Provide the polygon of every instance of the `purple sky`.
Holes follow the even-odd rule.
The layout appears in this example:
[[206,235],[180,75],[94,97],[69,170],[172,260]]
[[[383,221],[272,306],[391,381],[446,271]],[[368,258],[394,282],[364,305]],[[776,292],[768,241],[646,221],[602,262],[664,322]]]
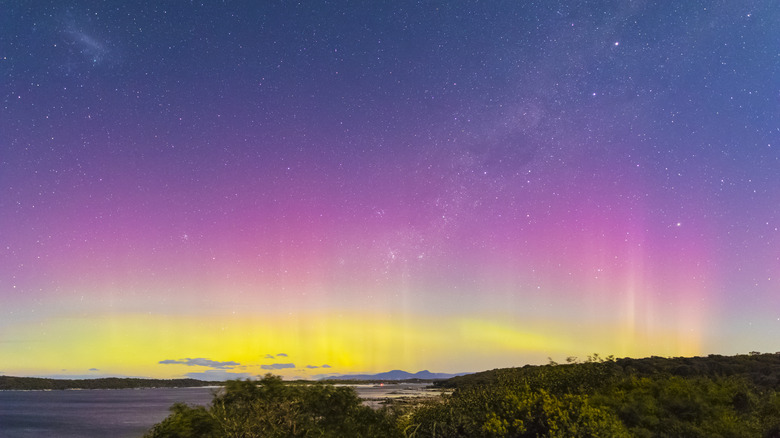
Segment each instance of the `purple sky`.
[[772,1],[730,2],[452,2],[181,2],[20,2],[4,5],[0,29],[0,373],[26,375],[99,373],[172,377],[194,373],[253,375],[272,368],[287,376],[314,376],[326,364],[328,373],[377,372],[397,368],[446,372],[475,371],[596,353],[621,356],[729,354],[779,350],[780,315],[780,12]]

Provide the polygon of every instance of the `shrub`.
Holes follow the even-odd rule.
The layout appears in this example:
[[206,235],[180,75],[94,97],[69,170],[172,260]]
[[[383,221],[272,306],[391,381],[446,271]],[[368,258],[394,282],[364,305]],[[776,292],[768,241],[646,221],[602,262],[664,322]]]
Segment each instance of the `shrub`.
[[377,411],[365,406],[352,388],[315,383],[311,384],[286,384],[278,377],[268,375],[257,383],[249,380],[227,382],[225,389],[215,397],[208,409],[177,404],[173,406],[171,415],[146,434],[145,438],[209,438],[298,437],[309,436],[332,437],[393,437],[400,436],[394,419],[388,410]]

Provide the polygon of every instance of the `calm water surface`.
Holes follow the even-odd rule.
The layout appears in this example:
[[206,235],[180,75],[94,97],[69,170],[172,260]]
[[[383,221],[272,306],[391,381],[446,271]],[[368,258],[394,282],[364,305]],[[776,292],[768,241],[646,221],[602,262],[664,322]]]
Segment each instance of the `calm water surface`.
[[206,405],[212,400],[214,388],[159,388],[153,389],[30,391],[0,391],[0,438],[52,437],[65,438],[121,438],[140,437],[155,424],[163,420],[169,413],[169,407],[176,402],[183,402],[193,405]]
[[[177,402],[183,402],[192,405],[209,405],[216,388],[159,388],[153,389],[37,391],[0,391],[0,438],[40,438],[44,437],[71,438],[139,438],[155,424],[167,417],[170,406]],[[381,399],[401,397],[412,397],[437,394],[425,389],[425,384],[358,385],[354,387],[367,405],[378,406]]]

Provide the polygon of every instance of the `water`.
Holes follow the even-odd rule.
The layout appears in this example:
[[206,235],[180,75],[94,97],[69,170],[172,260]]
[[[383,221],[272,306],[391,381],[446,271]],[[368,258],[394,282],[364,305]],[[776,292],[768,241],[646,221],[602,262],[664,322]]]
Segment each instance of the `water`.
[[423,397],[430,397],[438,395],[443,391],[430,388],[430,384],[422,383],[403,383],[391,384],[380,384],[348,385],[354,387],[359,396],[363,399],[363,404],[375,408],[381,407],[384,401],[391,399],[407,399]]
[[153,389],[30,391],[0,391],[0,438],[56,437],[61,438],[139,438],[154,425],[168,416],[170,406],[177,402],[183,402],[192,405],[207,405],[213,397],[214,388],[159,388]]
[[[209,405],[216,388],[158,388],[154,389],[35,391],[0,391],[0,438],[37,438],[46,437],[69,438],[139,438],[154,425],[168,416],[170,406],[177,402],[183,402],[192,405]],[[366,405],[378,407],[382,400],[390,398],[427,396],[439,394],[426,389],[426,384],[387,384],[383,385],[358,385],[354,387]]]

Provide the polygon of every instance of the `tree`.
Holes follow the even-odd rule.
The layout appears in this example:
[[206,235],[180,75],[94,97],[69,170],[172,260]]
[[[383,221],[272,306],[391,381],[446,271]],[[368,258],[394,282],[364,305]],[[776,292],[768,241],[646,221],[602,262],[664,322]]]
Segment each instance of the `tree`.
[[217,438],[223,436],[218,433],[220,429],[219,425],[215,418],[203,406],[191,407],[181,403],[176,403],[170,409],[172,414],[144,435],[145,438]]
[[227,382],[224,390],[216,395],[209,408],[174,405],[171,415],[147,433],[146,438],[167,438],[222,437],[231,438],[320,436],[325,437],[393,437],[400,436],[395,420],[388,410],[375,411],[365,406],[352,388],[319,383],[305,384],[287,384],[279,377],[268,374],[261,381],[239,380]]

